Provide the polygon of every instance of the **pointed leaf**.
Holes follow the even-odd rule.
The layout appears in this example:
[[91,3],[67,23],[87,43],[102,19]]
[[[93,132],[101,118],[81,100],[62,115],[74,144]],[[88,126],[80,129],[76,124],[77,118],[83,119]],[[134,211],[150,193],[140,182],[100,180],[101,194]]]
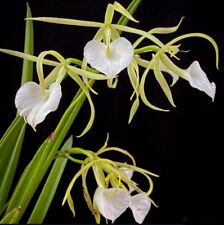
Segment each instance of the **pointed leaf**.
[[[46,215],[52,201],[56,192],[58,186],[68,160],[67,158],[57,158],[55,161],[46,181],[44,186],[38,199],[30,217],[28,221],[28,223],[35,224],[39,224],[43,223],[43,221]],[[72,147],[72,137],[70,137],[65,143],[62,148],[61,151],[65,150]]]
[[[33,55],[34,51],[34,40],[33,23],[34,22],[26,20],[25,36],[24,51],[24,53],[27,53]],[[33,76],[33,64],[31,61],[27,60],[24,59],[23,63],[21,85],[22,85],[27,82],[32,80]],[[28,2],[27,4],[27,12],[26,17],[32,17],[32,14]]]

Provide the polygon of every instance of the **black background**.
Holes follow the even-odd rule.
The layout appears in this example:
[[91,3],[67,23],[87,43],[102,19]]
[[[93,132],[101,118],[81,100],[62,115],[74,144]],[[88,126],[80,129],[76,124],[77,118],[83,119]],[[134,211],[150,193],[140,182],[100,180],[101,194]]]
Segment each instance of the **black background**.
[[[181,17],[186,16],[177,33],[170,35],[160,36],[165,43],[178,35],[191,32],[200,32],[208,34],[216,40],[220,50],[220,70],[215,69],[215,55],[212,46],[204,40],[193,38],[182,42],[181,48],[191,52],[178,54],[181,59],[177,64],[186,69],[194,60],[198,60],[211,81],[215,82],[217,86],[216,98],[214,102],[203,93],[190,87],[189,83],[180,79],[172,89],[173,96],[177,107],[173,108],[168,103],[153,76],[149,78],[147,86],[150,101],[158,106],[172,109],[167,113],[154,111],[141,104],[139,109],[132,123],[128,125],[128,117],[131,104],[129,100],[132,90],[126,72],[120,73],[118,87],[114,90],[109,90],[104,82],[97,82],[94,89],[100,94],[93,97],[96,110],[96,119],[90,132],[80,139],[75,139],[74,145],[89,149],[96,150],[104,143],[107,131],[110,133],[109,145],[118,146],[130,151],[136,159],[138,165],[160,175],[160,177],[154,179],[154,190],[152,196],[153,200],[158,204],[159,208],[153,207],[144,222],[157,224],[166,223],[181,223],[214,224],[224,222],[223,215],[223,159],[222,155],[224,118],[223,108],[224,100],[224,73],[223,69],[224,31],[221,1],[173,0],[169,1],[159,0],[155,1],[143,0],[134,17],[139,20],[139,24],[130,23],[130,25],[146,30],[160,26],[173,26],[177,24]],[[39,55],[40,51],[53,49],[59,52],[65,57],[76,57],[82,59],[83,47],[93,36],[97,29],[92,28],[84,28],[34,22],[35,36],[35,55]],[[29,0],[33,16],[50,16],[88,20],[103,21],[105,9],[108,3],[114,1],[98,0]],[[67,186],[79,166],[70,163],[66,169],[63,179],[44,223],[94,223],[94,219],[87,207],[82,196],[81,183],[77,182],[73,194],[76,210],[76,215],[74,219],[67,206],[61,207],[61,202]],[[1,84],[0,93],[1,97],[0,106],[0,132],[1,136],[14,117],[16,111],[13,103],[16,91],[20,85],[20,78],[23,60],[0,54],[0,80]],[[1,24],[0,47],[23,51],[24,29],[25,22],[26,2],[21,0],[19,1],[5,1],[1,3],[0,26]],[[75,94],[77,88],[71,80],[67,80],[62,83],[63,97],[59,108],[56,113],[51,113],[43,123],[38,125],[36,133],[28,126],[25,142],[16,178],[17,179],[39,145],[53,130],[61,115]],[[89,115],[89,106],[85,104],[69,134],[79,135],[86,123]],[[114,223],[135,223],[129,210]],[[123,34],[132,41],[136,36]],[[126,7],[130,1],[119,1]],[[144,190],[145,180],[139,180],[139,186],[142,182]],[[26,222],[28,213],[22,221]]]

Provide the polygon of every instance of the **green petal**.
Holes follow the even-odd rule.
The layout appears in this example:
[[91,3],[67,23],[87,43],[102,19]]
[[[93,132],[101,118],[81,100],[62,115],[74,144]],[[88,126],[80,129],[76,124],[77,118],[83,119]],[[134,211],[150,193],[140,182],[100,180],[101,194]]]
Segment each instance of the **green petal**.
[[176,32],[179,27],[181,24],[184,18],[185,17],[182,17],[178,24],[176,26],[172,27],[159,27],[151,29],[148,33],[154,34],[152,33],[161,34],[167,34],[171,33]]
[[113,7],[114,5],[114,10],[116,10],[116,11],[121,13],[121,14],[125,16],[130,20],[134,22],[138,22],[136,23],[140,22],[133,18],[133,17],[120,3],[116,2],[114,2]]
[[77,74],[70,70],[67,71],[67,72],[80,87],[83,91],[87,98],[89,103],[91,112],[89,120],[85,128],[81,134],[77,136],[80,137],[87,133],[90,129],[91,128],[94,121],[95,115],[95,110],[94,105],[92,101],[91,97],[87,88],[83,82],[79,77]]
[[[8,49],[1,49],[0,47],[0,52],[10,55],[25,59],[30,61],[37,62],[37,57],[26,53],[21,52]],[[46,65],[55,66],[59,65],[59,62],[56,62],[52,60],[45,60],[47,59],[43,60],[43,63]]]
[[166,44],[168,46],[170,46],[181,40],[192,37],[198,37],[208,40],[213,46],[215,51],[216,59],[216,67],[218,70],[219,66],[219,51],[218,46],[214,39],[209,36],[209,35],[202,33],[188,33],[190,34],[185,34],[177,37]]
[[99,74],[91,72],[81,69],[78,68],[70,65],[68,65],[67,68],[68,72],[75,74],[79,74],[84,77],[91,79],[98,80],[106,80],[111,79],[111,78],[102,74]]
[[145,81],[149,71],[153,66],[154,63],[157,59],[158,55],[157,53],[149,63],[142,76],[140,83],[140,96],[145,105],[155,110],[162,111],[170,111],[168,110],[167,110],[160,108],[156,106],[155,106],[149,102],[145,94]]
[[136,98],[132,105],[130,112],[128,123],[132,123],[131,122],[139,107],[139,100],[140,99]]
[[70,209],[72,212],[74,218],[75,216],[75,212],[74,203],[72,199],[70,192],[67,196],[67,201]]
[[79,20],[63,18],[51,17],[34,17],[32,18],[26,18],[26,20],[30,20],[43,22],[59,24],[66,25],[70,25],[86,27],[100,27],[104,25],[104,23],[97,22],[91,21]]
[[168,84],[162,73],[160,69],[159,63],[161,62],[157,61],[155,64],[154,71],[155,77],[166,96],[169,101],[171,104],[171,105],[175,107],[175,105],[173,101],[172,94]]

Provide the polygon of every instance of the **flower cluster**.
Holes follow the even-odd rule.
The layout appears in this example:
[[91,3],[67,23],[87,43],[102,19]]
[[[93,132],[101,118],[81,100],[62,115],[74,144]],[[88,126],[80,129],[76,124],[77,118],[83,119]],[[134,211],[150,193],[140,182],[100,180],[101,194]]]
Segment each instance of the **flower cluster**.
[[[26,22],[40,21],[44,22],[85,27],[98,29],[94,37],[83,46],[83,59],[65,58],[59,53],[53,50],[41,52],[37,57],[31,54],[5,49],[0,49],[1,52],[22,58],[36,64],[36,70],[38,78],[37,83],[28,78],[16,93],[15,104],[18,114],[10,127],[0,141],[0,152],[2,156],[0,163],[1,172],[5,176],[0,180],[4,181],[2,187],[0,181],[0,189],[4,191],[3,199],[0,198],[0,215],[5,211],[2,223],[14,223],[19,221],[46,173],[54,160],[56,165],[52,167],[53,172],[49,176],[45,186],[29,219],[29,223],[42,222],[52,199],[46,202],[44,198],[50,193],[52,198],[68,159],[75,163],[81,164],[81,168],[75,175],[67,188],[63,203],[67,202],[74,216],[75,210],[71,191],[77,179],[81,176],[84,196],[85,200],[97,223],[100,223],[101,215],[107,220],[114,221],[129,208],[132,212],[136,222],[142,224],[152,204],[156,205],[150,197],[153,189],[152,176],[157,177],[158,175],[136,166],[133,156],[125,150],[120,148],[107,146],[108,139],[102,148],[95,152],[72,146],[72,141],[67,141],[61,149],[62,144],[83,103],[87,98],[90,108],[90,116],[87,125],[79,136],[86,134],[91,129],[95,116],[95,110],[91,95],[98,92],[93,88],[94,82],[106,81],[108,88],[116,88],[119,80],[119,74],[125,71],[134,91],[129,99],[133,102],[130,111],[128,122],[132,122],[141,102],[153,110],[168,111],[153,104],[148,100],[145,89],[148,75],[153,74],[170,104],[175,107],[171,89],[174,84],[181,78],[189,83],[191,87],[195,88],[205,93],[214,101],[216,90],[216,84],[210,81],[198,61],[194,61],[184,69],[179,67],[175,60],[180,60],[180,41],[188,38],[197,37],[205,39],[214,46],[217,70],[219,61],[219,53],[217,43],[209,36],[202,33],[189,33],[178,36],[164,44],[156,35],[165,35],[176,32],[181,24],[182,20],[174,27],[159,27],[146,31],[126,25],[128,21],[139,23],[132,15],[137,6],[134,4],[138,1],[133,0],[130,5],[126,10],[120,3],[108,4],[103,22],[47,17],[38,17],[34,18],[30,15],[26,18]],[[23,118],[36,131],[37,125],[44,121],[49,113],[57,110],[63,94],[63,84],[64,79],[71,79],[79,88],[71,103],[65,111],[53,133],[39,148],[23,174],[10,199],[8,199],[8,193],[11,188],[11,183],[16,167],[13,162],[17,163],[23,140],[25,129]],[[109,159],[101,156],[109,151],[117,152],[127,157],[131,163]],[[134,174],[140,174],[148,180],[149,185],[148,190],[144,191],[139,186],[132,178]],[[96,186],[93,197],[90,195],[87,183],[87,175],[91,168],[96,182]],[[135,41],[131,42],[125,36],[126,32],[137,36]],[[114,13],[121,13],[121,18],[118,22],[114,23]],[[47,65],[51,67],[50,72],[46,75],[43,68]],[[73,156],[78,154],[85,155],[85,160],[78,159]],[[170,85],[167,79],[167,75],[171,75],[172,81]],[[39,213],[43,207],[45,211],[40,216]],[[10,149],[14,149],[12,154],[7,154]],[[51,60],[46,58],[51,55]]]
[[[67,189],[63,202],[63,205],[67,201],[70,208],[75,217],[75,210],[71,192],[75,182],[80,177],[82,177],[82,182],[84,197],[89,208],[95,218],[97,223],[100,223],[100,214],[106,219],[114,222],[121,214],[125,212],[127,208],[131,209],[134,218],[137,223],[142,224],[151,207],[151,203],[155,204],[149,196],[152,192],[153,188],[153,183],[150,176],[158,177],[158,175],[138,167],[137,167],[133,156],[125,150],[117,147],[108,147],[107,144],[108,138],[106,142],[97,152],[90,151],[79,148],[71,148],[59,153],[59,156],[66,157],[72,161],[77,163],[78,162],[82,164],[80,169],[74,176]],[[127,156],[132,162],[132,165],[125,162],[114,161],[107,158],[102,158],[101,155],[110,151],[115,151]],[[140,189],[137,183],[132,180],[133,172],[138,173],[146,177],[149,183],[149,188],[147,192]],[[91,198],[88,190],[87,179],[87,175],[90,169],[92,169],[97,185],[93,198]],[[83,154],[87,156],[84,160],[80,160],[71,156],[73,154]]]
[[[179,47],[176,43],[184,39],[192,37],[199,37],[208,40],[214,47],[216,54],[216,65],[218,69],[218,48],[214,40],[206,34],[198,33],[191,33],[182,35],[177,37],[165,44],[160,41],[155,34],[167,34],[176,32],[182,21],[182,18],[176,27],[154,28],[147,32],[127,26],[113,23],[113,17],[115,10],[134,22],[138,22],[132,16],[124,7],[117,2],[108,5],[105,15],[104,23],[98,22],[46,17],[28,18],[37,21],[42,21],[51,23],[66,24],[78,26],[97,27],[99,28],[94,38],[85,45],[83,49],[83,53],[84,57],[82,61],[72,58],[65,60],[59,53],[52,51],[42,52],[36,60],[37,64],[37,71],[40,83],[39,87],[32,82],[25,84],[17,92],[15,101],[16,107],[20,115],[25,117],[26,121],[35,129],[36,125],[44,120],[47,114],[57,109],[61,96],[61,91],[60,84],[67,74],[82,88],[90,104],[91,114],[88,125],[82,134],[86,133],[90,129],[94,119],[94,106],[89,91],[96,93],[90,85],[90,80],[107,80],[108,87],[115,88],[118,80],[118,76],[121,71],[126,69],[132,86],[134,90],[130,100],[136,97],[130,110],[129,123],[131,122],[139,106],[141,99],[144,104],[153,109],[163,111],[170,111],[151,104],[148,100],[145,93],[145,86],[147,75],[152,70],[161,88],[171,105],[176,107],[172,95],[171,88],[177,81],[180,78],[187,80],[192,87],[204,92],[214,100],[216,88],[215,83],[209,81],[205,73],[201,68],[199,62],[195,61],[186,69],[179,68],[170,58],[178,58],[177,55],[180,51]],[[119,36],[121,32],[126,32],[135,34],[139,36],[133,44],[126,38]],[[45,79],[43,73],[43,64],[54,65],[55,67],[49,75]],[[58,59],[60,63],[42,59],[49,53]],[[169,85],[163,73],[169,73],[173,79],[173,83]],[[144,59],[142,55],[147,52],[153,53],[151,59]],[[138,47],[144,42],[152,42],[142,47]],[[144,68],[144,72],[140,76],[140,67]],[[72,62],[75,66],[70,65]]]

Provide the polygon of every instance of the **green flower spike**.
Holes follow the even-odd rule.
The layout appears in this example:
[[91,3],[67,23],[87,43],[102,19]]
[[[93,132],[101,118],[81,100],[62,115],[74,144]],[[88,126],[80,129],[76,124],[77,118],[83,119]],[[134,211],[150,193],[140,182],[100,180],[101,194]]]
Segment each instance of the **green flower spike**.
[[[108,138],[103,147],[95,153],[91,151],[78,148],[72,148],[60,155],[66,157],[76,163],[80,163],[82,164],[80,169],[73,178],[68,187],[62,205],[67,201],[70,208],[75,217],[75,209],[71,194],[71,191],[77,179],[81,176],[84,196],[88,206],[95,218],[97,223],[100,223],[100,214],[113,222],[128,208],[130,208],[137,223],[142,223],[149,211],[152,203],[156,206],[155,204],[149,196],[152,192],[153,188],[153,183],[150,176],[159,176],[141,168],[137,167],[133,156],[125,150],[117,147],[107,147]],[[127,156],[132,163],[130,164],[123,162],[114,161],[106,158],[102,158],[101,155],[110,151],[114,151]],[[145,192],[139,188],[139,186],[132,179],[133,172],[137,172],[146,177],[149,183],[149,189]],[[97,186],[92,200],[89,193],[86,180],[90,168],[92,168],[95,178]],[[71,154],[82,154],[86,156],[85,160],[80,160],[72,157]],[[132,194],[133,192],[137,192],[137,194]]]

